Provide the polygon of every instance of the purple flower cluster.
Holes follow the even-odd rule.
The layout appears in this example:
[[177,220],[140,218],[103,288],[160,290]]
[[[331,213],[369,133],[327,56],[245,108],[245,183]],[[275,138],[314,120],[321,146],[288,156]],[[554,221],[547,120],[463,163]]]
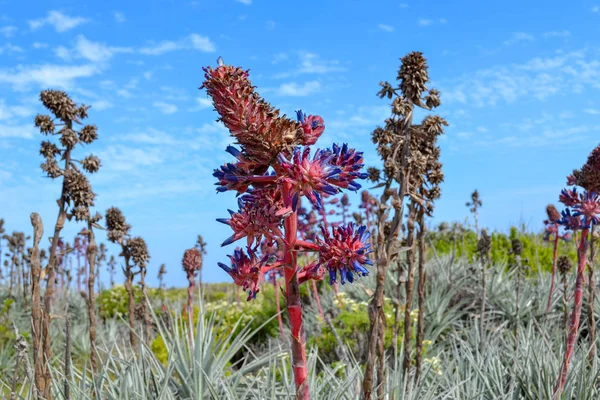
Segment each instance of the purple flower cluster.
[[368,258],[368,254],[372,252],[369,240],[370,234],[365,226],[356,227],[355,223],[350,223],[346,226],[333,227],[331,233],[322,227],[323,238],[318,238],[320,258],[319,263],[324,266],[329,272],[330,280],[330,284],[336,283],[338,272],[342,284],[354,281],[354,274],[361,276],[366,276],[369,272],[364,265],[372,265],[372,261]]
[[285,199],[286,205],[291,205],[292,209],[296,210],[299,198],[304,194],[317,209],[322,209],[321,194],[336,195],[344,188],[355,191],[362,187],[354,180],[367,178],[367,174],[359,171],[363,167],[362,158],[362,153],[349,148],[345,143],[342,147],[335,144],[332,149],[317,150],[311,160],[310,155],[310,147],[305,147],[303,151],[298,147],[294,148],[291,161],[282,152],[279,156],[279,164],[283,172],[281,178],[285,182],[291,184],[292,188],[289,199]]
[[567,208],[561,212],[561,219],[557,222],[566,229],[573,230],[590,229],[593,225],[597,225],[600,221],[600,198],[598,194],[594,192],[584,191],[578,194],[576,188],[570,190],[566,189],[562,190],[559,199]]
[[259,259],[254,251],[248,247],[247,251],[247,255],[242,249],[238,248],[234,250],[234,254],[229,256],[231,263],[231,267],[219,262],[218,265],[231,276],[235,284],[241,287],[249,292],[248,300],[254,299],[259,291],[259,286],[261,278],[261,268],[266,261],[265,259]]

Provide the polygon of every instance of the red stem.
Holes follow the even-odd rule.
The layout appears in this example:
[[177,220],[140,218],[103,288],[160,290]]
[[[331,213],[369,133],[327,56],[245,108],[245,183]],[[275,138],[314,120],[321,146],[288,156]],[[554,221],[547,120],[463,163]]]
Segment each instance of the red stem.
[[[307,377],[308,376],[306,363],[305,340],[305,334],[302,322],[302,309],[297,272],[297,256],[294,250],[297,238],[297,225],[298,219],[297,212],[294,212],[286,218],[284,223],[285,235],[284,275],[286,288],[287,306],[291,328],[292,369],[293,369],[296,387],[296,400],[309,400],[310,398]],[[282,194],[284,199],[289,198],[290,184],[286,183],[282,187]]]
[[553,249],[553,258],[552,271],[551,284],[547,306],[546,313],[550,312],[552,301],[552,297],[555,285],[555,280],[557,265],[557,251],[558,243],[559,239],[558,232],[557,233],[554,240]]
[[296,246],[300,248],[300,250],[306,250],[319,251],[320,249],[318,245],[304,240],[297,239],[296,242]]
[[274,276],[273,281],[273,282],[275,293],[276,306],[276,310],[278,314],[278,322],[281,335],[283,339],[285,335],[284,330],[280,304],[279,285],[276,278]]
[[584,275],[586,266],[589,229],[583,229],[580,236],[580,240],[578,248],[578,264],[575,287],[574,302],[573,310],[572,310],[568,336],[563,360],[557,382],[554,389],[553,399],[559,399],[566,382],[569,366],[573,355],[574,349],[578,334],[583,295],[583,288],[585,277]]
[[311,280],[314,294],[318,308],[319,313],[324,322],[325,320],[325,318],[324,313],[322,308],[318,291],[315,280]]

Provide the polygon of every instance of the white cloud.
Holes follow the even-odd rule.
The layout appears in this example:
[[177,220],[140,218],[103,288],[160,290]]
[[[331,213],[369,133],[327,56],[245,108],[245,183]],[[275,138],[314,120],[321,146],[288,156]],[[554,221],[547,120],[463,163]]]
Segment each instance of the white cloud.
[[20,47],[15,45],[10,44],[12,43],[7,43],[6,45],[2,46],[0,46],[0,54],[2,54],[5,52],[10,54],[15,53],[21,53],[25,51]]
[[24,90],[33,85],[37,85],[44,88],[51,87],[65,89],[70,89],[76,79],[81,78],[90,77],[99,73],[100,69],[94,65],[66,66],[62,65],[44,64],[45,65],[17,66],[16,68],[8,70],[0,70],[0,83],[5,83],[10,85],[16,90]]
[[[299,63],[294,63],[294,65],[299,65],[296,69],[290,72],[284,72],[273,75],[273,78],[278,79],[282,79],[303,74],[325,74],[335,72],[342,72],[346,70],[346,68],[342,67],[338,60],[324,61],[316,54],[304,51],[300,51],[295,54],[297,54],[299,59]],[[288,59],[283,57],[284,53],[280,53],[279,60]]]
[[129,147],[121,145],[112,145],[98,152],[98,156],[102,161],[104,168],[109,171],[131,171],[141,167],[147,167],[163,163],[165,158],[162,149],[158,148],[150,149],[144,149],[137,147]]
[[80,58],[83,58],[93,62],[106,62],[116,54],[121,53],[130,53],[134,50],[130,48],[122,47],[110,47],[103,43],[90,41],[83,36],[79,35],[76,42],[75,50]]
[[17,30],[17,28],[13,26],[5,26],[1,28],[0,29],[0,35],[2,35],[6,38],[8,38],[12,37]]
[[93,110],[97,110],[100,111],[108,109],[113,107],[113,104],[107,100],[103,99],[99,99],[101,100],[93,101],[91,103],[92,108],[93,106]]
[[591,9],[592,12],[594,13],[598,13],[600,10],[600,6],[593,6]]
[[208,37],[195,34],[191,34],[190,37],[192,44],[193,48],[205,52],[215,52],[216,50],[214,43],[212,43]]
[[39,42],[34,42],[32,46],[36,49],[47,48],[48,46],[48,44]]
[[117,11],[117,12],[114,13],[114,18],[116,22],[121,23],[125,22],[126,20],[126,19],[123,13]]
[[427,26],[431,25],[433,21],[430,19],[426,19],[422,18],[418,20],[418,24],[421,26]]
[[4,99],[0,99],[0,120],[10,120],[18,118],[25,118],[34,115],[34,110],[30,107],[22,105],[13,106],[7,105]]
[[20,125],[0,125],[0,138],[10,138],[29,139],[33,137],[36,133],[35,129],[31,123]]
[[213,106],[212,100],[209,98],[199,97],[195,99],[197,104],[196,107],[190,108],[189,111],[198,111],[210,108]]
[[150,80],[152,77],[154,73],[153,71],[147,71],[143,73],[143,76],[146,80]]
[[50,11],[46,17],[44,18],[33,20],[28,21],[29,25],[32,30],[36,30],[46,25],[50,25],[54,27],[57,32],[64,32],[72,29],[90,20],[82,17],[71,17],[64,14],[58,11]]
[[307,96],[315,93],[321,90],[321,84],[317,81],[311,81],[300,85],[294,82],[290,83],[283,84],[277,89],[277,93],[281,96],[291,96],[296,97]]
[[599,109],[595,109],[589,108],[588,109],[584,109],[584,112],[588,114],[595,115],[600,115],[600,111]]
[[380,29],[387,32],[394,32],[395,30],[396,29],[392,26],[384,24],[379,24],[378,27]]
[[252,4],[252,0],[236,0],[236,1],[245,5],[250,5]]
[[553,31],[545,32],[543,35],[544,38],[557,37],[566,38],[564,37],[568,37],[572,34],[567,30],[562,30],[560,31]]
[[503,44],[507,46],[517,43],[522,42],[530,42],[534,41],[534,39],[533,35],[523,32],[516,32],[512,35],[511,39],[504,41]]
[[164,41],[148,46],[141,48],[139,52],[146,55],[160,55],[177,50],[188,49],[195,49],[204,52],[212,52],[216,51],[216,45],[207,37],[196,34],[192,34],[187,37],[178,41]]
[[176,105],[164,102],[154,102],[153,105],[156,108],[161,112],[168,115],[176,113],[178,111],[178,107]]

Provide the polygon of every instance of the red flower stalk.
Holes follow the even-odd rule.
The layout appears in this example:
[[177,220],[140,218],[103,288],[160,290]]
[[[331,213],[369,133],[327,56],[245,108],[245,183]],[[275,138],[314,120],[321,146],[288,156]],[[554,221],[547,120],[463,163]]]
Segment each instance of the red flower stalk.
[[588,236],[594,224],[599,223],[600,207],[600,203],[597,194],[585,192],[577,196],[576,190],[569,191],[564,189],[561,195],[561,202],[571,208],[564,210],[558,223],[570,231],[581,230],[578,248],[578,264],[575,287],[574,304],[571,316],[565,351],[558,378],[554,390],[553,398],[558,399],[563,391],[578,334],[584,287],[586,264],[587,260]]
[[550,204],[545,209],[549,218],[543,222],[546,225],[544,238],[545,241],[553,240],[553,257],[552,268],[551,285],[547,304],[546,313],[550,311],[552,303],[552,299],[555,286],[555,282],[557,266],[557,253],[559,240],[569,241],[571,236],[569,232],[567,232],[561,235],[559,232],[559,222],[562,217],[554,205]]
[[[244,237],[248,239],[246,249],[236,249],[230,259],[232,265],[219,264],[233,279],[235,284],[249,292],[248,301],[257,296],[260,283],[265,274],[276,269],[283,269],[287,306],[290,323],[292,361],[297,399],[305,400],[309,399],[303,318],[299,284],[322,279],[326,269],[330,270],[330,283],[334,283],[339,273],[343,283],[354,281],[354,274],[365,275],[369,272],[363,266],[372,264],[367,257],[371,247],[366,243],[365,227],[337,226],[331,235],[327,229],[323,229],[324,238],[309,243],[304,226],[299,233],[299,213],[302,196],[306,196],[315,208],[322,209],[322,196],[338,194],[343,189],[357,190],[361,187],[355,180],[367,178],[362,172],[362,153],[343,145],[315,151],[311,158],[309,145],[315,144],[324,129],[322,118],[297,112],[298,122],[279,116],[279,112],[258,96],[248,78],[248,72],[236,67],[223,65],[221,58],[218,68],[204,68],[206,80],[200,88],[206,88],[222,121],[240,146],[241,151],[230,146],[227,150],[238,161],[222,166],[212,174],[218,179],[218,192],[232,190],[242,195],[239,201],[240,211],[230,212],[231,218],[218,220],[231,226],[235,233],[222,244],[229,244]],[[256,253],[262,241],[283,244],[282,255],[264,254],[259,257]],[[298,251],[318,251],[318,261],[302,266],[298,264]]]

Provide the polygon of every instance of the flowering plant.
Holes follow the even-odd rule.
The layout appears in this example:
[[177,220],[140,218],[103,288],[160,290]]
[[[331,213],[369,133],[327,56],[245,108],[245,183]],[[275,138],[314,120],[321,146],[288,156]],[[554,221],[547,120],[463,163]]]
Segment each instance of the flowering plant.
[[[217,192],[234,191],[238,194],[238,211],[229,210],[230,217],[217,220],[232,227],[233,235],[222,243],[228,245],[246,237],[246,248],[237,248],[230,257],[230,265],[218,263],[233,279],[235,284],[248,291],[248,300],[255,298],[265,275],[274,269],[283,269],[288,313],[291,327],[292,361],[298,399],[309,399],[304,334],[299,286],[303,282],[321,280],[327,269],[331,285],[340,277],[341,284],[367,274],[366,265],[371,265],[368,255],[371,251],[366,228],[351,224],[334,227],[332,231],[322,226],[323,237],[310,241],[299,236],[298,213],[301,209],[301,199],[305,196],[316,209],[323,208],[323,196],[339,194],[344,188],[355,191],[361,187],[357,180],[366,178],[368,174],[361,172],[363,161],[362,153],[343,144],[313,151],[310,146],[316,143],[325,129],[322,117],[297,112],[297,121],[288,119],[259,96],[248,79],[248,72],[236,67],[225,65],[220,57],[218,68],[205,67],[205,80],[202,86],[212,98],[215,109],[220,115],[220,120],[229,130],[240,148],[229,146],[226,151],[236,159],[216,169],[213,175],[217,180]],[[317,260],[302,266],[298,266],[298,252],[318,252]],[[260,252],[259,248],[278,248],[280,252]]]
[[[558,379],[554,389],[554,398],[559,398],[564,388],[570,363],[578,336],[578,332],[581,313],[585,278],[585,271],[588,264],[587,252],[589,245],[589,238],[594,226],[600,222],[600,197],[597,192],[600,185],[600,177],[597,173],[600,169],[600,146],[593,150],[584,166],[567,177],[567,184],[580,187],[584,189],[579,193],[576,187],[571,189],[562,189],[558,200],[567,207],[561,212],[559,219],[557,215],[549,216],[556,224],[571,232],[579,231],[578,257],[573,308],[571,314],[565,351]],[[591,316],[590,331],[590,342],[595,334],[595,324],[593,316]],[[590,286],[594,282],[593,272],[593,257],[589,265],[590,275]],[[589,352],[594,353],[595,348],[593,343]],[[590,293],[593,293],[594,288],[590,288]],[[558,230],[553,234],[558,235]]]

